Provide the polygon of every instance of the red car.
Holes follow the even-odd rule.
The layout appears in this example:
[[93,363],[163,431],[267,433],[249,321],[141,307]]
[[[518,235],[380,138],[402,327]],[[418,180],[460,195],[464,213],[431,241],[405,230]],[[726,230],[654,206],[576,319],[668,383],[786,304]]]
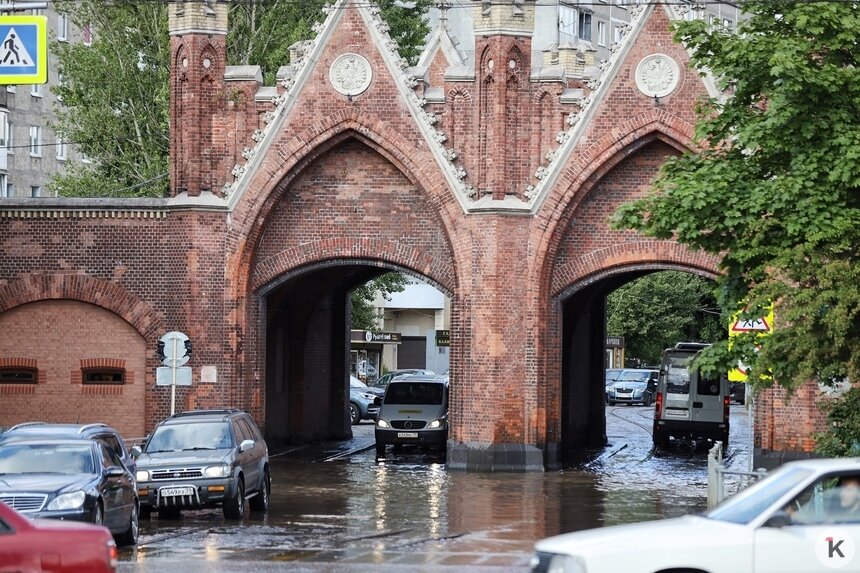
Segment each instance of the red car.
[[79,522],[35,519],[31,521],[0,501],[0,573],[14,571],[64,573],[115,573],[118,557],[116,544],[111,533],[107,528]]

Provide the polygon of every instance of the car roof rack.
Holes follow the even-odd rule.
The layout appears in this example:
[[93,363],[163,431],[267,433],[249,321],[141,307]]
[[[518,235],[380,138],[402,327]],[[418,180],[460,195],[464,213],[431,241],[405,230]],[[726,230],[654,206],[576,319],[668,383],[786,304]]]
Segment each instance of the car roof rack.
[[243,410],[232,408],[223,408],[219,409],[205,409],[186,411],[174,414],[171,418],[174,418],[188,416],[220,414],[227,414],[242,413]]
[[87,430],[93,428],[108,428],[107,424],[103,423],[92,423],[84,425],[77,431],[79,435],[86,431]]
[[17,424],[6,430],[7,432],[21,428],[26,427],[45,425],[48,423],[41,421],[32,421],[30,422],[26,422]]
[[708,343],[686,342],[678,342],[673,348],[677,350],[701,350],[712,345]]

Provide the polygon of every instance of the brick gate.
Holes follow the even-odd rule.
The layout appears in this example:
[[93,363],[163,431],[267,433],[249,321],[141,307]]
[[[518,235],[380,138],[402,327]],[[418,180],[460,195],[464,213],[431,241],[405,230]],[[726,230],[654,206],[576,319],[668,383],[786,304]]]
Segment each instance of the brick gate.
[[[603,394],[604,295],[648,271],[675,269],[714,277],[717,260],[676,245],[609,228],[608,217],[620,203],[643,194],[665,158],[691,150],[695,100],[716,93],[709,81],[688,68],[689,54],[670,39],[669,19],[680,16],[664,6],[631,7],[631,26],[606,63],[589,62],[587,53],[537,66],[532,58],[535,2],[473,2],[474,58],[465,59],[443,25],[434,32],[417,68],[404,66],[377,11],[364,3],[341,0],[331,7],[314,40],[294,46],[291,64],[281,69],[276,86],[262,86],[259,68],[224,64],[228,4],[171,3],[171,197],[157,200],[0,200],[0,366],[30,368],[38,373],[33,384],[1,384],[0,426],[43,416],[59,420],[102,419],[133,435],[142,434],[169,411],[169,395],[154,386],[155,343],[166,330],[183,330],[194,342],[194,385],[178,394],[184,408],[236,405],[252,412],[271,440],[304,441],[350,436],[345,407],[348,348],[348,291],[387,270],[401,270],[434,284],[452,298],[449,467],[472,470],[543,470],[579,448],[604,444]],[[121,364],[127,376],[119,387],[95,389],[79,375],[87,364]],[[85,397],[106,393],[115,409]]]

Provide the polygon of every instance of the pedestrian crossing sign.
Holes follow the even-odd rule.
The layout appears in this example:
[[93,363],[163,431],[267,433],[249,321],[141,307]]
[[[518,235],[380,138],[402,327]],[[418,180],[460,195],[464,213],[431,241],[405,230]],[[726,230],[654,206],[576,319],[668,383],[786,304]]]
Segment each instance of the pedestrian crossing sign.
[[43,84],[47,82],[47,16],[0,16],[0,85],[12,85]]

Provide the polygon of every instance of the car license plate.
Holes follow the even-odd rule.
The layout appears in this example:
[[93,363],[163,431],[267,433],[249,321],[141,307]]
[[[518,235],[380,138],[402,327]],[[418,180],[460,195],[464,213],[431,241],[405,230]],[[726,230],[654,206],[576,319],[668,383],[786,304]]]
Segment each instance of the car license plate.
[[398,438],[410,438],[417,439],[418,437],[418,433],[416,432],[398,432],[397,435]]
[[667,416],[679,416],[686,417],[688,413],[688,409],[674,408],[666,408],[665,412]]
[[164,487],[160,489],[160,496],[163,497],[192,496],[195,494],[195,488],[192,486],[182,486],[180,487]]

